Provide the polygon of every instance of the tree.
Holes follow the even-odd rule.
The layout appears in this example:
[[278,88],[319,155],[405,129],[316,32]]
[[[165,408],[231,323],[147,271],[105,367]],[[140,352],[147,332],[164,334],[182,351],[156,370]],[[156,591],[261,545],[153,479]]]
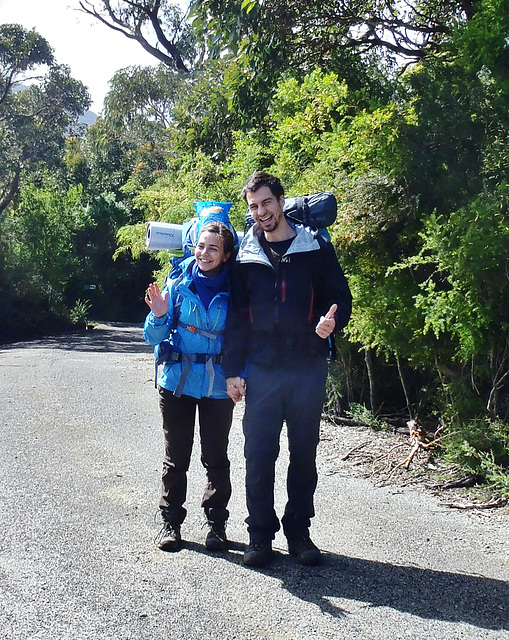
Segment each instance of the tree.
[[104,110],[104,116],[108,124],[115,129],[138,129],[142,135],[146,134],[151,137],[152,131],[155,127],[159,135],[161,130],[168,128],[174,119],[173,113],[176,101],[187,89],[186,80],[182,75],[170,70],[167,66],[162,64],[156,67],[145,67],[133,66],[116,72],[110,82],[110,89],[105,99]]
[[63,322],[68,312],[66,294],[69,283],[80,266],[75,249],[76,234],[91,222],[82,201],[82,189],[78,187],[64,188],[57,179],[46,174],[41,179],[41,188],[31,184],[22,186],[16,203],[8,209],[0,227],[0,242],[2,246],[2,258],[0,274],[0,295],[2,299],[0,318],[3,339],[15,339],[63,327]]
[[80,6],[82,11],[92,16],[110,28],[139,43],[144,49],[158,60],[172,69],[185,73],[189,72],[193,68],[196,58],[195,39],[189,24],[179,6],[167,0],[100,0],[96,3],[89,0],[80,0]]
[[42,65],[52,65],[54,61],[53,52],[47,41],[33,30],[27,31],[19,25],[13,24],[2,24],[0,28],[0,105],[4,103],[17,85],[37,77],[32,77],[25,75],[38,69]]
[[225,46],[237,52],[268,59],[284,55],[292,66],[324,64],[336,49],[355,50],[360,53],[377,49],[383,49],[394,55],[414,60],[418,60],[439,49],[446,35],[457,21],[471,17],[475,3],[470,0],[426,0],[403,4],[394,0],[385,1],[303,0],[244,0],[239,11],[239,3],[232,0],[194,0],[190,5],[195,27],[198,32],[204,33],[211,51],[218,55]]
[[226,62],[222,60],[207,60],[199,71],[186,81],[186,91],[181,93],[174,109],[174,123],[171,129],[172,147],[178,155],[196,151],[207,154],[217,160],[224,160],[232,150],[232,140],[234,132],[242,126],[243,122],[239,114],[239,103],[248,111],[249,106],[241,92],[235,90],[236,84],[234,76],[238,73],[239,69],[232,61]]
[[455,30],[454,37],[454,42],[458,50],[463,65],[470,70],[479,71],[484,68],[489,70],[502,85],[506,92],[509,90],[509,0],[483,0],[476,5],[476,10],[471,20],[465,25]]
[[[55,64],[52,51],[46,40],[33,31],[27,31],[18,25],[0,25],[0,217],[18,193],[22,171],[26,172],[40,164],[50,165],[58,161],[67,136],[77,124],[78,118],[90,105],[90,98],[86,86],[72,78],[68,67]],[[22,84],[29,81],[29,86],[21,89]],[[45,65],[48,71],[43,73]]]
[[145,187],[152,183],[165,168],[169,142],[173,128],[175,104],[182,94],[188,93],[190,78],[169,69],[163,64],[156,67],[143,67],[135,66],[117,71],[111,81],[111,88],[105,100],[104,115],[88,128],[85,137],[68,139],[66,154],[66,162],[74,177],[87,185],[87,193],[91,199],[104,193],[114,193],[119,200],[126,199],[121,190],[128,181],[132,182],[129,192],[135,187]]

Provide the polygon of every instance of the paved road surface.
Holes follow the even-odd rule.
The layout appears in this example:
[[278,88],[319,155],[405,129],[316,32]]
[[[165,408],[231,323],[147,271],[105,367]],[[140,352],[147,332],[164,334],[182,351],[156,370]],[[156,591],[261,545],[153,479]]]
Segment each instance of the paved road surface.
[[[273,565],[260,571],[243,567],[241,557],[246,542],[240,405],[230,441],[234,489],[228,533],[234,548],[228,553],[212,555],[204,551],[205,530],[199,504],[204,476],[195,447],[189,488],[188,517],[184,525],[185,548],[178,554],[161,553],[152,543],[158,528],[154,521],[158,497],[162,441],[150,349],[143,344],[140,327],[104,325],[81,336],[69,336],[0,348],[0,638],[7,640],[255,640],[347,639],[374,640],[422,639],[441,640],[509,640],[509,516],[451,510],[418,489],[374,488],[367,480],[328,473],[339,462],[329,458],[325,443],[319,448],[320,481],[316,499],[317,514],[312,529],[313,538],[327,554],[323,567],[303,568],[287,555],[282,534],[274,541],[278,551]],[[278,510],[284,505],[284,458],[278,467]]]

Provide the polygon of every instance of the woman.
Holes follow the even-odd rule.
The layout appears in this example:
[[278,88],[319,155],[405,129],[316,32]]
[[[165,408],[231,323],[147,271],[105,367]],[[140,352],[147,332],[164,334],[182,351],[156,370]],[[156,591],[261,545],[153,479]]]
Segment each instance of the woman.
[[194,256],[182,262],[182,275],[168,283],[161,293],[156,282],[149,286],[145,300],[151,310],[144,323],[144,337],[149,344],[156,345],[171,337],[172,351],[158,382],[159,402],[162,413],[165,451],[163,466],[160,508],[163,526],[156,542],[164,551],[178,551],[181,547],[181,525],[186,515],[184,504],[186,499],[187,477],[193,442],[196,409],[198,407],[201,445],[201,461],[206,470],[207,480],[202,502],[209,527],[205,547],[210,550],[224,550],[228,545],[225,529],[228,514],[227,505],[231,495],[230,466],[227,449],[234,404],[226,392],[226,382],[220,366],[222,338],[229,300],[227,263],[234,250],[234,239],[230,230],[221,222],[211,222],[204,225],[200,231]]

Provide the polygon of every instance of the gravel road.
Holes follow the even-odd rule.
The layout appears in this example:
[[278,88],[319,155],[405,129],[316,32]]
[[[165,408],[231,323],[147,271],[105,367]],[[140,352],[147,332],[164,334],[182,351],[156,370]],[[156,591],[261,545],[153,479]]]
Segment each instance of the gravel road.
[[[369,480],[338,471],[341,462],[327,441],[319,446],[319,479],[312,536],[327,556],[322,567],[301,567],[287,554],[283,534],[276,536],[276,558],[270,567],[255,571],[242,566],[242,552],[246,543],[241,421],[243,405],[236,406],[230,449],[234,489],[228,533],[233,543],[230,553],[207,554],[203,545],[206,532],[199,504],[205,475],[195,446],[188,495],[188,517],[183,526],[185,549],[175,554],[160,552],[154,545],[162,449],[162,439],[150,348],[143,343],[140,326],[100,325],[87,333],[1,347],[0,357],[0,638],[7,640],[252,640],[350,639],[509,640],[509,532],[507,514],[452,510],[421,488],[376,487]],[[283,443],[277,483],[278,512],[283,510],[286,448]]]

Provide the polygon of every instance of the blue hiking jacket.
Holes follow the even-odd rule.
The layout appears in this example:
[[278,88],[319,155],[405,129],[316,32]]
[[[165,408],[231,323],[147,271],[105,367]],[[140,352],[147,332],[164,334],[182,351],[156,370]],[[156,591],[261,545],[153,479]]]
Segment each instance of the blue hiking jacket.
[[[175,351],[183,354],[184,359],[180,362],[167,362],[157,382],[162,387],[174,393],[181,380],[186,379],[181,393],[197,398],[207,397],[217,399],[227,399],[226,383],[221,366],[212,362],[186,362],[185,354],[200,355],[201,360],[206,356],[215,356],[221,354],[223,343],[223,334],[228,308],[229,292],[221,291],[215,295],[206,309],[192,286],[193,281],[191,272],[194,261],[194,256],[182,263],[183,275],[175,280],[168,280],[163,291],[169,290],[169,310],[166,316],[158,318],[151,312],[147,315],[144,325],[144,338],[148,344],[155,346],[171,336]],[[212,337],[201,334],[196,329],[210,331]],[[178,324],[175,328],[174,315],[177,307]]]

